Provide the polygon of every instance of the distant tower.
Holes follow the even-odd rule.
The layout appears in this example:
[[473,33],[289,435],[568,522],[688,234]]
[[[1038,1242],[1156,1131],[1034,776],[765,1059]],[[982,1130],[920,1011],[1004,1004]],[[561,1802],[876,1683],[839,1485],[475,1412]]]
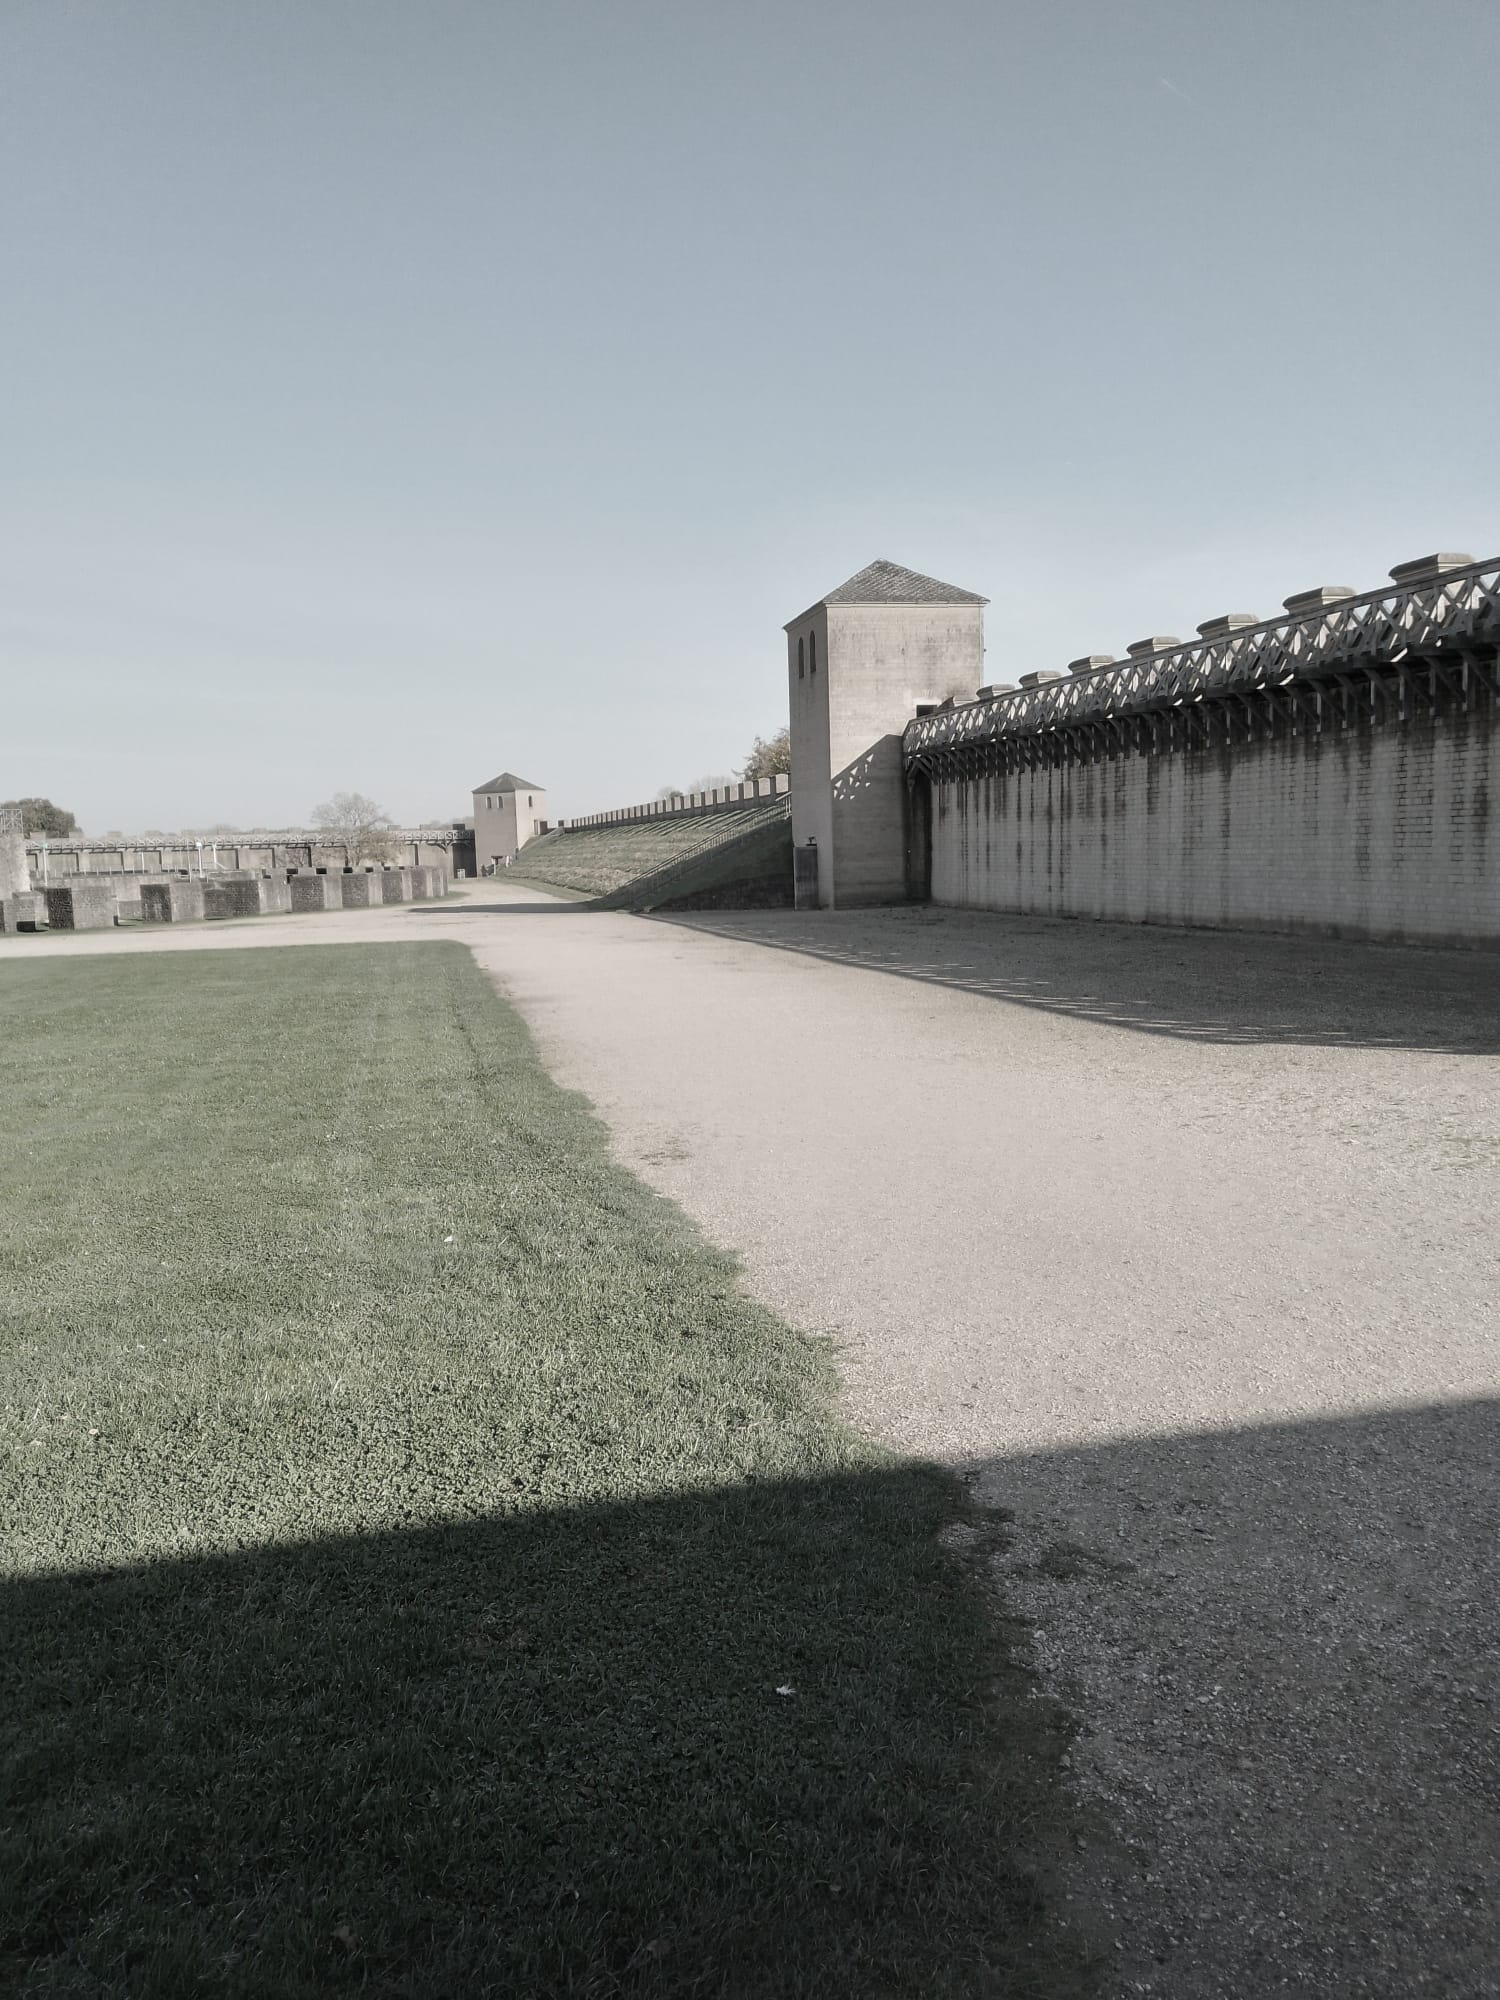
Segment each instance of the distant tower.
[[876,561],[787,624],[791,738],[790,785],[794,842],[799,849],[817,841],[819,904],[828,908],[902,901],[907,896],[906,805],[900,737],[910,719],[951,697],[971,699],[984,680],[983,610],[988,599],[886,561]]
[[5,901],[30,890],[30,878],[25,843],[22,807],[18,804],[0,804],[0,901]]
[[475,869],[482,874],[514,857],[536,834],[547,831],[545,790],[507,770],[473,791],[475,854]]

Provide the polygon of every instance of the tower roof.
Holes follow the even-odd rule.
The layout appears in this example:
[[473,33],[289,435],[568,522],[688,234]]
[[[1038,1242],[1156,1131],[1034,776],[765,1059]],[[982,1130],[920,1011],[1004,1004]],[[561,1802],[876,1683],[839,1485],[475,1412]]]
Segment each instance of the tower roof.
[[544,790],[544,787],[509,772],[503,772],[496,777],[472,789],[476,792],[490,792],[501,793],[525,790],[534,792]]
[[817,601],[809,610],[842,603],[944,603],[987,604],[988,598],[882,559],[875,561]]

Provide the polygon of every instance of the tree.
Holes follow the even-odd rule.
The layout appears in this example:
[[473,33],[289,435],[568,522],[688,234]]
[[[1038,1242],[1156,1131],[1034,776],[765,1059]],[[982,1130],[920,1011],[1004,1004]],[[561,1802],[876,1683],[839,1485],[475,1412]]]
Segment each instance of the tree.
[[742,773],[744,780],[759,779],[790,773],[790,735],[788,727],[784,726],[769,738],[756,737]]
[[50,799],[33,797],[7,802],[20,805],[24,835],[53,839],[65,839],[77,834],[79,830],[78,823],[73,814],[57,806]]
[[329,834],[333,841],[347,846],[352,863],[363,860],[386,861],[394,859],[393,823],[376,801],[356,792],[339,792],[331,800],[315,808],[311,816],[313,825]]

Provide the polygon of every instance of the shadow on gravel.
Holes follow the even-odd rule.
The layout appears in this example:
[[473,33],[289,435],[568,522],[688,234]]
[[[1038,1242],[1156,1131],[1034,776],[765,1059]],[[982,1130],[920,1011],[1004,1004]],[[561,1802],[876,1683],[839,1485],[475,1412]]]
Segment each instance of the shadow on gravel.
[[519,914],[527,915],[546,914],[578,914],[588,909],[588,902],[552,900],[532,902],[508,901],[500,902],[477,902],[455,900],[427,905],[415,904],[408,906],[408,913],[414,916],[449,917],[475,915],[489,916]]
[[1464,2000],[1493,1995],[1500,1958],[1500,1401],[1488,1399],[1206,1435],[1158,1438],[988,1462],[971,1474],[979,1497],[1016,1514],[1011,1547],[998,1558],[1004,1592],[1064,1668],[1084,1729],[1072,1759],[1117,1815],[1120,1852],[1096,1859],[1091,1894],[1118,1912],[1130,1992],[1163,1996],[1228,1992],[1403,1996],[1429,1991]]
[[934,1546],[955,1499],[947,1476],[913,1467],[566,1510],[545,1509],[107,1572],[52,1576],[0,1586],[0,1649],[9,1749],[1,1857],[12,1895],[0,1938],[0,1983],[8,1993],[304,1996],[348,1988],[432,2000],[458,1994],[882,2000],[1020,1993],[1054,2000],[1088,1991],[1079,1958],[1049,1917],[1038,1860],[1062,1838],[1059,1767],[1068,1734],[1008,1640],[968,1559]]
[[734,940],[1132,1031],[1204,1042],[1410,1049],[1469,1054],[1500,1053],[1500,955],[1261,934],[1184,930],[902,906],[862,911],[659,913],[648,919]]

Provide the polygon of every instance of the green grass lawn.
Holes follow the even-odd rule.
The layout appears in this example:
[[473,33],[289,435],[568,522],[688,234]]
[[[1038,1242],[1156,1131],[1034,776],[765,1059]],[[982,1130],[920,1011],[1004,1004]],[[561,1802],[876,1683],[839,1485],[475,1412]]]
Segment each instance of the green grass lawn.
[[413,943],[0,963],[0,1339],[4,1339],[0,1989],[25,1995],[475,1996],[1052,1996],[1083,1991],[1075,1954],[1051,1923],[1034,1867],[1056,1837],[1061,1726],[1005,1644],[1005,1627],[973,1571],[938,1541],[962,1503],[944,1476],[885,1459],[835,1418],[827,1357],[755,1305],[683,1217],[610,1161],[601,1126],[542,1071],[523,1028],[458,945]]

